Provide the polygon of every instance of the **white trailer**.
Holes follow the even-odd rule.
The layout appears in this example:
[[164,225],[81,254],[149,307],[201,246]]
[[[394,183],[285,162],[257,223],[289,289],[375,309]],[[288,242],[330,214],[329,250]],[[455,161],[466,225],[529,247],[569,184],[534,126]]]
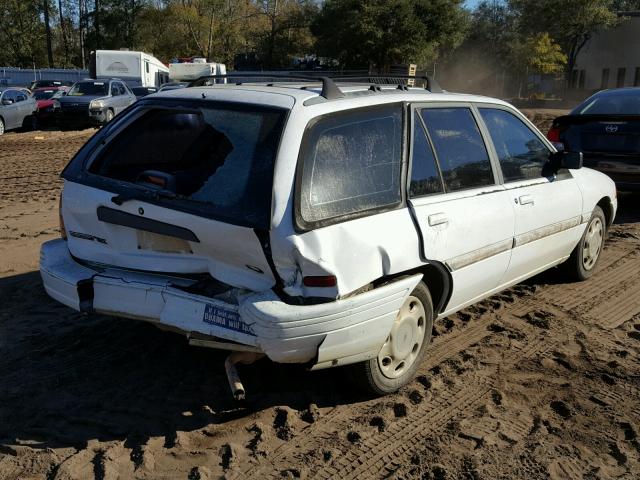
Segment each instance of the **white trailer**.
[[112,50],[98,50],[91,53],[90,74],[91,78],[116,77],[121,79],[131,86],[158,87],[169,81],[169,71],[168,67],[151,55],[138,51]]
[[194,59],[193,63],[173,63],[169,64],[169,77],[171,81],[178,81],[182,82],[195,80],[203,76],[212,75],[226,75],[226,68],[225,64],[213,62],[206,62],[206,59]]

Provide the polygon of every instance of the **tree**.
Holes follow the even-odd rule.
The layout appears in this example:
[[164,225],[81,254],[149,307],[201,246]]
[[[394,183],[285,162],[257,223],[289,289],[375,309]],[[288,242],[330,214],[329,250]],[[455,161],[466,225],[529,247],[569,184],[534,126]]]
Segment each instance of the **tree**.
[[550,37],[548,33],[544,32],[533,37],[528,38],[525,43],[525,60],[528,67],[534,72],[545,75],[561,73],[565,64],[567,63],[567,55],[562,52],[562,47]]
[[618,19],[617,15],[612,11],[612,0],[539,0],[534,2],[529,0],[509,0],[510,5],[519,16],[520,30],[525,36],[534,35],[541,31],[546,31],[561,46],[562,50],[567,57],[565,72],[565,80],[569,82],[579,53],[593,34],[616,24]]
[[44,27],[41,18],[43,3],[39,0],[5,0],[0,3],[0,53],[0,59],[4,59],[3,64],[13,66],[32,68],[34,64],[39,67],[46,64],[46,49],[44,48],[46,43]]
[[393,64],[408,63],[416,63],[423,66],[437,58],[440,50],[455,47],[462,41],[467,24],[467,12],[463,9],[461,0],[389,0],[385,2],[374,0],[326,0],[311,30],[317,37],[317,48],[319,54],[337,59],[343,67],[351,68],[364,67],[386,70]]

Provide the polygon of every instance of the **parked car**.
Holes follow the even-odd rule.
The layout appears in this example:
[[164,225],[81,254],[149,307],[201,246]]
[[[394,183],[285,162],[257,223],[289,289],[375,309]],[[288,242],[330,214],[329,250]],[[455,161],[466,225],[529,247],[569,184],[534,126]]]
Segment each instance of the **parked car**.
[[131,87],[132,92],[135,94],[137,99],[139,99],[146,96],[150,94],[156,93],[159,89],[155,87],[145,87],[139,86],[137,87]]
[[70,88],[65,86],[61,86],[59,87],[48,87],[38,88],[33,91],[33,96],[37,103],[37,116],[40,124],[49,122],[53,120],[56,112],[54,101],[65,95]]
[[30,88],[33,91],[40,88],[47,88],[56,87],[54,88],[63,87],[70,87],[74,83],[70,81],[56,80],[36,80],[31,83]]
[[36,100],[30,96],[29,90],[22,88],[14,88],[0,87],[0,135],[4,134],[4,131],[21,128],[26,128],[37,129],[37,120],[36,116],[37,106]]
[[614,180],[619,190],[640,191],[640,87],[605,90],[597,93],[587,99],[575,108],[567,115],[556,118],[548,134],[550,140],[566,150],[579,150],[583,152],[585,165],[605,173]]
[[88,141],[63,171],[64,187],[61,199],[61,238],[42,245],[40,270],[47,294],[76,310],[129,317],[188,334],[191,343],[234,351],[226,364],[234,394],[240,398],[244,391],[232,365],[265,355],[275,362],[304,364],[313,370],[346,365],[363,385],[379,395],[396,390],[410,381],[428,350],[434,319],[449,315],[557,264],[572,278],[582,281],[593,274],[617,206],[615,185],[607,176],[582,166],[579,152],[559,152],[518,110],[500,100],[477,96],[445,93],[431,80],[430,90],[384,85],[347,85],[324,79],[323,85],[263,83],[198,86],[160,93],[143,99]]
[[116,79],[102,79],[100,80],[85,80],[75,83],[70,89],[65,96],[55,100],[56,116],[58,124],[62,127],[89,125],[99,126],[108,123],[119,113],[136,101],[135,95],[123,81]]

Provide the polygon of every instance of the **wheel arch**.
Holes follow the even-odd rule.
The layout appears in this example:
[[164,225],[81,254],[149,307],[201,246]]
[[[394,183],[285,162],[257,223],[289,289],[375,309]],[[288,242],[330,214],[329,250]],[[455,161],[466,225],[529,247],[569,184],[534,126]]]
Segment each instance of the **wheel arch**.
[[614,216],[613,205],[610,197],[606,196],[600,199],[595,206],[599,206],[603,211],[605,217],[607,228],[610,227],[613,222]]
[[428,260],[426,264],[407,271],[399,272],[398,273],[380,280],[386,281],[401,276],[414,275],[418,273],[423,274],[423,281],[427,287],[432,298],[434,310],[434,317],[444,311],[450,299],[453,287],[453,281],[450,272],[442,262]]

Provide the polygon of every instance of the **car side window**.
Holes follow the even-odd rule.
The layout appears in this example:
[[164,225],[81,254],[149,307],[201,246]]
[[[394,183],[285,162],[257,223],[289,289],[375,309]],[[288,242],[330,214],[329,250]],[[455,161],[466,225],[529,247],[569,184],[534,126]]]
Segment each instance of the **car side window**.
[[13,90],[9,90],[5,91],[2,97],[2,100],[10,100],[14,102],[16,101],[16,94],[17,92]]
[[26,94],[19,92],[16,96],[16,102],[20,102],[28,100]]
[[401,202],[402,110],[400,105],[388,106],[356,110],[324,117],[312,124],[305,134],[301,156],[302,170],[298,195],[299,212],[304,223],[314,223],[341,216],[393,205]]
[[121,95],[124,95],[128,93],[125,87],[122,83],[118,83],[118,88]]
[[542,177],[543,167],[549,158],[550,151],[535,133],[513,114],[504,110],[491,108],[480,108],[480,113],[488,129],[498,157],[505,182],[510,182]]
[[415,115],[414,119],[413,136],[410,185],[410,197],[415,197],[439,193],[444,191],[441,177],[436,162],[432,147],[428,139],[419,115]]
[[120,95],[120,92],[118,87],[116,83],[112,83],[111,86],[111,94],[112,96],[116,96]]
[[455,108],[426,108],[421,110],[421,114],[431,139],[433,143],[444,181],[446,191],[451,192],[496,184],[487,149],[470,108],[453,107]]

